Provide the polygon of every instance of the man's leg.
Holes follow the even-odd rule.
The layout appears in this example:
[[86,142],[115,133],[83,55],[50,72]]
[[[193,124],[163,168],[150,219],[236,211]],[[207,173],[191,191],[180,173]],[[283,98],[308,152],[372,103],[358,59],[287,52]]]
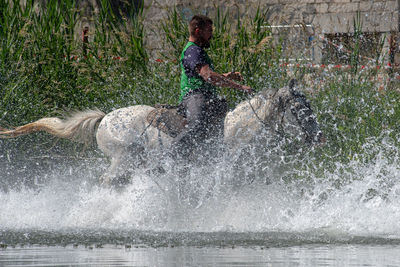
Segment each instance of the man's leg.
[[190,95],[183,100],[182,105],[185,111],[186,119],[188,123],[184,130],[174,139],[173,143],[173,147],[174,153],[179,152],[175,150],[181,150],[181,154],[188,154],[192,147],[197,145],[197,144],[202,138],[204,134],[206,125],[205,124],[204,115],[205,117],[204,111],[206,100],[204,95],[200,93],[195,93]]
[[227,102],[225,99],[221,99],[216,97],[209,99],[206,106],[207,119],[211,119],[213,121],[217,120],[222,118],[223,119],[228,111],[228,107]]

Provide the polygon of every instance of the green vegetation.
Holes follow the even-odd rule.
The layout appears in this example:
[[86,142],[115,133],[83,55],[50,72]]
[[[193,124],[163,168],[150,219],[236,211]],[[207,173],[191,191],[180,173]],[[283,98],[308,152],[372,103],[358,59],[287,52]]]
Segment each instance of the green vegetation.
[[[319,120],[329,141],[323,152],[323,159],[332,163],[340,161],[358,160],[364,162],[374,159],[377,154],[388,152],[388,157],[393,151],[385,151],[392,145],[399,147],[399,128],[398,124],[400,112],[400,91],[399,82],[394,81],[389,72],[382,69],[384,65],[381,58],[380,51],[377,51],[371,66],[365,66],[360,63],[366,59],[361,56],[362,23],[359,13],[354,19],[354,32],[352,52],[349,56],[349,69],[345,71],[332,71],[320,81],[323,86],[319,85],[315,88],[312,100],[319,116]],[[383,45],[383,39],[379,45],[381,51]]]
[[[0,0],[1,23],[0,34],[0,85],[2,89],[0,93],[0,117],[2,126],[25,123],[41,117],[64,111],[97,107],[107,112],[113,109],[134,104],[177,103],[179,88],[179,75],[178,56],[188,37],[187,24],[176,10],[171,11],[169,17],[161,25],[166,37],[160,36],[160,40],[165,42],[163,56],[150,58],[144,44],[146,33],[143,24],[144,11],[140,9],[129,16],[116,16],[108,0],[101,0],[102,7],[88,34],[89,43],[83,43],[80,37],[82,29],[78,29],[79,11],[74,8],[75,4],[73,0],[49,2],[44,9],[36,7],[33,0],[27,1],[26,7],[21,7],[18,0],[14,0],[10,5],[8,0]],[[212,56],[217,64],[218,71],[241,70],[246,77],[253,77],[248,82],[257,88],[256,75],[268,73],[269,66],[259,69],[266,62],[277,62],[279,57],[267,42],[270,32],[260,27],[266,23],[265,12],[258,11],[250,21],[238,21],[234,27],[227,22],[227,11],[219,10],[215,19],[215,36],[212,46]],[[230,91],[225,91],[226,96],[231,97]],[[232,101],[237,101],[236,95]]]
[[[122,107],[135,104],[176,103],[179,95],[179,68],[177,60],[188,37],[187,23],[177,10],[171,10],[161,25],[159,38],[163,47],[162,56],[154,56],[145,47],[145,36],[150,33],[143,25],[145,10],[139,8],[125,16],[115,14],[108,0],[102,0],[100,11],[88,33],[89,43],[83,43],[80,37],[82,29],[77,27],[80,14],[73,0],[51,1],[42,9],[29,0],[23,8],[18,1],[0,0],[0,126],[5,127],[26,123],[44,116],[58,115],[62,111],[79,110],[96,107],[106,112]],[[285,85],[289,79],[295,77],[305,84],[313,106],[328,140],[326,145],[317,149],[312,153],[323,154],[321,161],[345,161],[363,156],[364,161],[373,156],[367,145],[372,140],[378,144],[382,138],[392,137],[398,147],[398,123],[400,116],[400,96],[395,84],[386,81],[386,72],[381,69],[363,69],[359,62],[359,48],[360,28],[356,30],[353,53],[350,57],[351,70],[324,71],[298,67],[292,69],[292,75],[288,75],[286,66],[279,65],[283,58],[281,46],[272,40],[272,33],[268,27],[267,10],[258,9],[252,17],[238,18],[232,23],[231,10],[219,8],[213,17],[215,29],[210,54],[219,72],[242,71],[246,82],[257,90]],[[232,90],[222,90],[232,106],[247,97]],[[377,80],[378,75],[384,78],[382,88]],[[358,20],[354,20],[359,28],[363,24]],[[313,82],[306,81],[306,76]]]

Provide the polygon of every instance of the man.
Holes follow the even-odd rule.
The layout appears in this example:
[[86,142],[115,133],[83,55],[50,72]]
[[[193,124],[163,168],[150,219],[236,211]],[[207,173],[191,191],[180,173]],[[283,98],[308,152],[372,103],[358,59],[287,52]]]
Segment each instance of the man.
[[[186,117],[188,124],[184,131],[177,136],[174,141],[174,149],[178,147],[182,150],[187,150],[202,141],[205,135],[210,122],[214,117],[224,115],[227,109],[226,102],[218,98],[216,92],[216,87],[226,87],[241,90],[249,93],[253,90],[248,86],[239,84],[235,81],[241,81],[242,77],[240,73],[236,72],[232,72],[225,74],[219,74],[214,71],[212,61],[208,56],[204,49],[209,48],[213,31],[211,19],[205,16],[199,15],[195,15],[191,20],[189,24],[189,40],[182,53],[180,58],[181,74],[181,83],[180,106],[183,113]],[[185,155],[189,151],[182,151]]]

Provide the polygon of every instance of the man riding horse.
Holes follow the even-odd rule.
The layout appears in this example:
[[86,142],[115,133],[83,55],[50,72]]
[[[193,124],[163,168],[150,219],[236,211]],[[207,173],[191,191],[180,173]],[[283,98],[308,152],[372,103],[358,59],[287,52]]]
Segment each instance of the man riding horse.
[[209,47],[212,34],[212,21],[204,16],[194,16],[189,24],[190,36],[189,41],[181,54],[181,64],[182,74],[181,85],[180,108],[186,119],[178,115],[174,108],[171,112],[145,105],[135,105],[114,110],[107,114],[96,109],[76,112],[64,119],[53,117],[46,117],[30,123],[9,130],[5,129],[0,130],[0,138],[7,138],[20,136],[39,131],[45,131],[52,135],[88,144],[95,141],[102,152],[110,158],[110,166],[101,178],[103,183],[108,184],[117,177],[122,177],[128,171],[132,170],[132,156],[140,160],[134,162],[146,162],[147,155],[153,151],[162,151],[167,149],[169,154],[172,145],[172,155],[189,156],[197,144],[203,143],[203,139],[216,118],[225,118],[223,124],[223,140],[227,147],[236,151],[242,144],[246,145],[256,141],[257,136],[294,136],[307,143],[314,144],[323,143],[325,139],[317,122],[316,117],[307,98],[299,89],[294,79],[288,85],[281,88],[265,88],[256,95],[237,105],[235,109],[225,115],[227,110],[225,102],[216,96],[216,87],[226,87],[238,89],[249,93],[253,90],[248,86],[239,84],[235,81],[242,81],[242,76],[238,73],[217,74],[213,69],[212,63],[204,49]]
[[213,23],[211,19],[202,15],[195,15],[191,20],[189,24],[189,40],[182,52],[180,60],[181,72],[181,81],[180,108],[182,114],[186,117],[187,125],[183,131],[173,140],[173,149],[176,153],[178,149],[181,153],[186,154],[190,148],[202,141],[210,123],[216,116],[223,118],[227,111],[227,103],[216,95],[216,87],[225,87],[238,89],[248,93],[252,93],[252,89],[248,86],[240,84],[234,81],[242,81],[243,79],[240,73],[236,72],[221,74],[215,72],[211,60],[204,49],[209,48],[213,31],[212,27]]

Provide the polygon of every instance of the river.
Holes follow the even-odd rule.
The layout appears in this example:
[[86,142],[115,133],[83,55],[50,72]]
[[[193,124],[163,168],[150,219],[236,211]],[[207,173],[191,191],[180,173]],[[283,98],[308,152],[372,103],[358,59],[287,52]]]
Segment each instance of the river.
[[[365,164],[355,160],[334,170],[316,174],[310,172],[307,179],[287,179],[290,168],[285,170],[269,162],[260,161],[260,157],[248,157],[235,167],[233,155],[223,155],[218,159],[202,165],[181,165],[167,161],[163,163],[164,172],[151,172],[147,167],[132,171],[132,182],[118,188],[106,188],[98,184],[97,179],[107,167],[107,160],[101,157],[75,161],[61,160],[44,164],[48,160],[39,157],[15,164],[12,157],[3,156],[2,166],[3,174],[0,195],[0,266],[396,266],[400,265],[400,199],[399,167],[396,160],[388,160],[383,154]],[[303,168],[302,173],[311,171]]]

